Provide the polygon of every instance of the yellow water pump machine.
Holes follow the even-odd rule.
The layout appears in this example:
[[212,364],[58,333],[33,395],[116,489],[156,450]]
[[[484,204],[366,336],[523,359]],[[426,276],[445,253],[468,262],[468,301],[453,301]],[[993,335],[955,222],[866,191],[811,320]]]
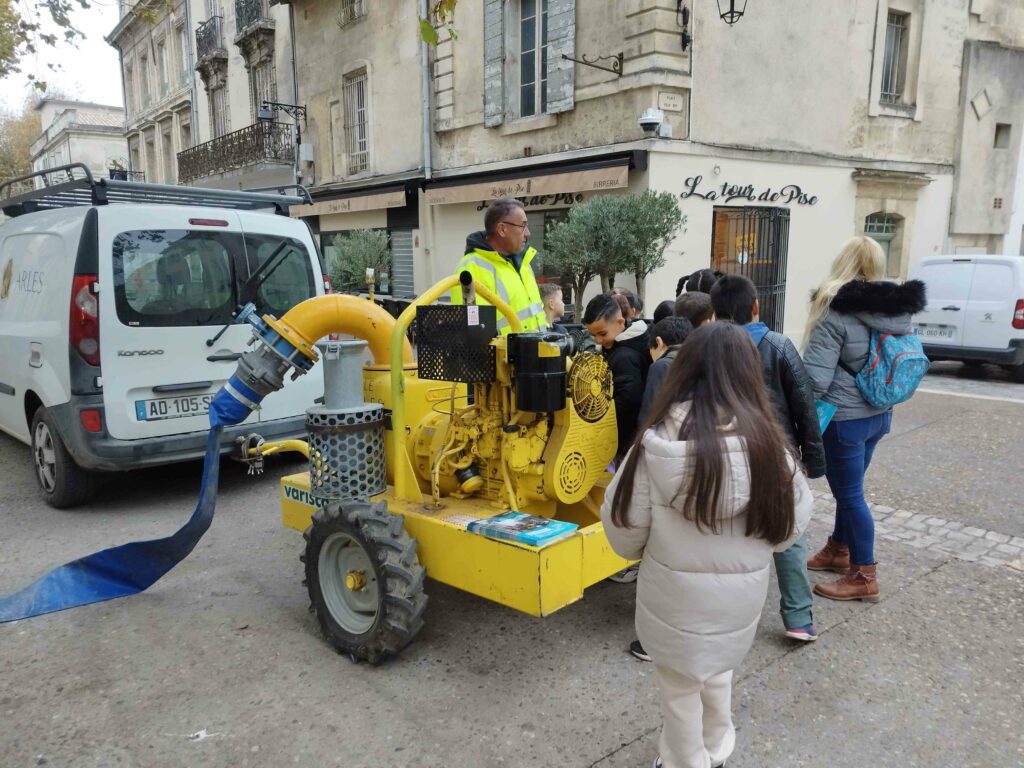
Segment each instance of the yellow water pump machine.
[[[237,374],[252,388],[277,389],[288,367],[298,376],[319,359],[324,369],[325,397],[307,411],[308,442],[288,441],[249,448],[251,455],[295,449],[308,454],[308,470],[280,479],[283,525],[303,533],[306,586],[322,631],[332,646],[354,659],[378,663],[404,650],[424,624],[426,577],[536,617],[545,616],[581,599],[584,590],[630,564],[611,551],[599,514],[617,441],[611,374],[602,355],[581,348],[581,337],[552,332],[523,332],[513,309],[465,272],[440,282],[412,303],[397,320],[370,300],[335,294],[308,299],[279,320],[265,315],[256,351],[247,354]],[[489,305],[434,303],[461,279],[466,297],[482,296]],[[352,340],[316,342],[329,334],[343,334]],[[499,314],[510,325],[509,334],[497,333]],[[415,322],[416,355],[407,337]]]

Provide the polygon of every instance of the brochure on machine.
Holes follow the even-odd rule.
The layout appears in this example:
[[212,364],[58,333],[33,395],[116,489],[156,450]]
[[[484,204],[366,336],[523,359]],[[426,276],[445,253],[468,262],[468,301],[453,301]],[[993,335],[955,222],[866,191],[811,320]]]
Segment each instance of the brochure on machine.
[[492,517],[472,520],[466,526],[467,530],[490,538],[517,542],[537,547],[543,546],[572,535],[578,528],[577,524],[535,516],[513,511],[509,511]]

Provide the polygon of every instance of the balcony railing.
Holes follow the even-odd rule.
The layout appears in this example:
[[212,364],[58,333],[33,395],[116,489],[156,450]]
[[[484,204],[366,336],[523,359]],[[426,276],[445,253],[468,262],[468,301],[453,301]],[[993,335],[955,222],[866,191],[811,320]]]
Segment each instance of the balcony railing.
[[214,16],[199,25],[196,31],[197,59],[202,59],[213,56],[220,52],[226,52],[223,36],[223,19],[219,16]]
[[179,183],[187,184],[196,179],[241,168],[263,162],[295,163],[295,146],[292,133],[293,125],[289,123],[266,122],[262,121],[178,153],[178,175]]
[[269,21],[269,12],[267,4],[267,0],[235,0],[236,26],[237,33],[240,34],[248,28],[261,22]]

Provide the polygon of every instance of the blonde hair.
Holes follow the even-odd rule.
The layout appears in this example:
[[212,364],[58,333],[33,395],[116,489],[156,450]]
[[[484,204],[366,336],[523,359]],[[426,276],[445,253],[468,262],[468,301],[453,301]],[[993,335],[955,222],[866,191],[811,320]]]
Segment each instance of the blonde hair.
[[882,247],[874,239],[864,236],[858,236],[846,240],[832,264],[828,278],[818,287],[813,296],[803,341],[804,348],[806,348],[813,330],[829,311],[832,302],[841,287],[854,280],[872,281],[882,279],[885,274],[885,256]]

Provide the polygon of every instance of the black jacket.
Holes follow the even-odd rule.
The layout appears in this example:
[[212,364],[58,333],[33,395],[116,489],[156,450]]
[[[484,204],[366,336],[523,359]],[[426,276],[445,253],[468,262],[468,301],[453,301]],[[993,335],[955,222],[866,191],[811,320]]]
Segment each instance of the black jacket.
[[778,417],[793,444],[799,451],[808,476],[813,479],[823,476],[826,468],[823,444],[809,375],[796,348],[788,338],[779,333],[768,331],[757,343],[757,350],[761,360],[765,383]]
[[617,338],[610,349],[603,351],[612,373],[618,435],[618,448],[616,456],[620,460],[632,444],[636,431],[648,370],[652,362],[649,350],[649,326],[641,321],[634,321]]
[[640,412],[638,418],[638,424],[644,423],[656,398],[667,373],[682,344],[670,346],[661,358],[653,362],[648,370],[644,393]]

